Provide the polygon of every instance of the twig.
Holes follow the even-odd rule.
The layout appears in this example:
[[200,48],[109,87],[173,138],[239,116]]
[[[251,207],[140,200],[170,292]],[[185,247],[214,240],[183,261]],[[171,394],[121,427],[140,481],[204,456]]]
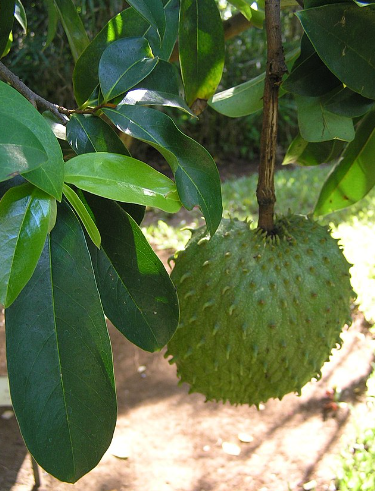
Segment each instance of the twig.
[[260,146],[260,157],[259,176],[257,190],[257,197],[259,208],[259,217],[258,226],[268,233],[274,232],[274,205],[276,201],[274,182],[275,161],[277,144],[278,100],[279,89],[283,75],[288,71],[285,63],[282,45],[280,19],[280,0],[265,0],[265,20],[267,40],[267,62],[263,102],[263,122]]
[[28,100],[33,104],[36,109],[43,110],[47,110],[53,113],[63,125],[67,125],[68,119],[63,115],[69,116],[73,114],[93,114],[104,107],[115,107],[115,105],[110,103],[103,103],[93,108],[81,109],[69,109],[52,103],[46,100],[34,92],[28,87],[12,72],[0,61],[0,78],[9,83]]
[[39,489],[41,485],[41,481],[40,476],[39,467],[37,463],[31,454],[30,455],[34,479],[34,482],[33,491]]
[[62,115],[60,110],[58,106],[46,100],[34,92],[29,88],[13,73],[0,61],[0,78],[8,83],[19,92],[28,100],[33,104],[36,109],[43,110],[48,110],[58,118],[61,123],[65,125],[67,122],[67,118]]

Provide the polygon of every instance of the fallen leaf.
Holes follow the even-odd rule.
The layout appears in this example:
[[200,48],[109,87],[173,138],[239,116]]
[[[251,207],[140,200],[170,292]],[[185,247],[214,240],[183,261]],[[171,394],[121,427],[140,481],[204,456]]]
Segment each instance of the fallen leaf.
[[10,406],[12,405],[10,395],[9,388],[8,379],[6,376],[2,376],[1,378],[0,376],[0,406]]
[[238,438],[241,442],[245,443],[249,443],[253,441],[253,437],[249,434],[244,432],[241,432],[238,434]]
[[303,486],[304,491],[311,491],[315,489],[317,484],[318,483],[314,480],[311,481],[306,483]]
[[230,455],[236,456],[240,455],[241,451],[240,447],[236,444],[228,442],[223,442],[222,444],[222,448],[224,452]]
[[2,413],[1,418],[7,420],[11,419],[14,415],[14,412],[11,410],[7,410]]
[[113,441],[108,449],[108,452],[115,457],[121,459],[128,459],[130,456],[130,449],[128,445],[124,442],[121,440],[116,440],[118,441]]

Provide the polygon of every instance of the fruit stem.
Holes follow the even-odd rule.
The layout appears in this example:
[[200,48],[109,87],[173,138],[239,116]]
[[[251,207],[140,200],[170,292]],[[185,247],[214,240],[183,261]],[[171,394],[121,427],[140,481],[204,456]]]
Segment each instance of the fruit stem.
[[279,89],[283,75],[288,71],[285,63],[281,37],[280,8],[280,0],[265,0],[265,22],[267,41],[267,58],[266,73],[263,100],[263,120],[260,147],[260,159],[258,185],[256,191],[259,208],[259,216],[258,227],[264,229],[268,234],[272,234],[274,230],[274,206],[276,199],[274,184],[274,176],[277,144],[278,104],[278,99]]

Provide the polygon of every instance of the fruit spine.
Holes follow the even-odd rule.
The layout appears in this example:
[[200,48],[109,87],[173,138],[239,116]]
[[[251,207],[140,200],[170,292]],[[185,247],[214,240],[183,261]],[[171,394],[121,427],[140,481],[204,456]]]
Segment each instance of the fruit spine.
[[176,363],[178,377],[191,385],[190,391],[204,394],[208,400],[228,401],[233,404],[258,404],[274,397],[281,398],[289,392],[298,392],[313,377],[320,378],[320,369],[336,345],[341,345],[340,331],[345,323],[351,324],[350,303],[354,295],[350,282],[349,265],[336,241],[332,238],[328,230],[306,217],[291,215],[275,220],[275,235],[268,235],[258,229],[253,229],[245,222],[224,219],[215,235],[210,239],[202,228],[194,231],[186,249],[177,255],[172,277],[179,295],[181,315],[179,328],[169,344],[166,356],[172,356],[171,363]]

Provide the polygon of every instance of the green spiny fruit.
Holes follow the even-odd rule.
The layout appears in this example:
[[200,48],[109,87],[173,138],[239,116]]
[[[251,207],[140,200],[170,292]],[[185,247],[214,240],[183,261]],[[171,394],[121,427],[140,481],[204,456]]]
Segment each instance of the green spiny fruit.
[[233,404],[258,404],[274,397],[282,398],[288,392],[298,392],[313,377],[319,378],[322,365],[328,360],[332,349],[341,342],[340,333],[343,325],[351,322],[350,303],[354,295],[350,282],[349,264],[344,257],[340,247],[326,228],[305,217],[293,215],[275,220],[275,235],[267,236],[262,230],[250,229],[249,223],[223,219],[215,235],[210,240],[203,228],[194,231],[186,249],[178,253],[172,275],[179,296],[181,315],[179,327],[169,344],[166,356],[172,356],[171,363],[176,363],[178,377],[192,386],[190,391],[204,394],[208,400],[227,401]]

